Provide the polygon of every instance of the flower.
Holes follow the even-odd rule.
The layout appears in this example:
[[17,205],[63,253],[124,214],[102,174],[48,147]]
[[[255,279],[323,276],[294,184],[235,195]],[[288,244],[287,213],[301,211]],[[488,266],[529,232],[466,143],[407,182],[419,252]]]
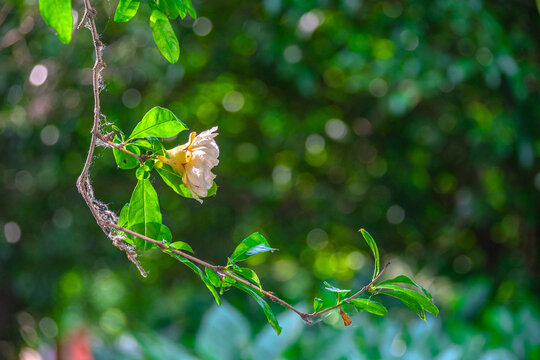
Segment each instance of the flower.
[[210,129],[202,132],[198,135],[194,132],[190,134],[188,143],[184,144],[167,151],[169,158],[162,156],[157,157],[164,163],[169,165],[177,172],[182,175],[182,181],[186,187],[190,190],[192,196],[202,204],[202,200],[198,197],[206,197],[216,175],[211,172],[212,168],[218,165],[219,148],[214,139],[218,135],[216,126]]

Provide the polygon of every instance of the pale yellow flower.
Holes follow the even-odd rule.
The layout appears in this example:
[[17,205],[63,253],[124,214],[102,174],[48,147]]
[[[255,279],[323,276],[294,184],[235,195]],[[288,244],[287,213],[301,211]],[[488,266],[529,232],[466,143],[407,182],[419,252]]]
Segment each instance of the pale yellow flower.
[[210,129],[202,132],[198,135],[194,132],[190,134],[188,143],[184,144],[167,151],[169,158],[162,156],[158,156],[158,159],[169,165],[182,176],[182,181],[189,190],[194,198],[202,204],[202,200],[198,197],[206,197],[216,175],[211,172],[212,168],[218,165],[219,148],[214,139],[218,135],[216,126]]

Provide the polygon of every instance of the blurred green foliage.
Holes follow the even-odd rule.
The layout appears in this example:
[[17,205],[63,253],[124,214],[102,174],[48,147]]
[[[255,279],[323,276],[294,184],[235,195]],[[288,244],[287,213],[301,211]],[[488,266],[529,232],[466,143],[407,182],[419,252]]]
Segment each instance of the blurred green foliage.
[[[96,358],[117,358],[122,349],[143,349],[131,357],[174,358],[184,351],[195,357],[212,357],[205,342],[224,333],[217,316],[226,317],[231,335],[221,340],[231,347],[229,358],[250,357],[253,351],[279,340],[284,358],[329,354],[360,358],[408,356],[412,358],[535,358],[539,356],[538,254],[540,187],[539,16],[534,2],[430,1],[213,1],[195,2],[199,18],[171,22],[180,42],[181,54],[177,64],[169,64],[156,49],[148,25],[150,10],[142,6],[130,23],[114,23],[115,2],[97,1],[97,24],[106,47],[102,107],[106,120],[129,132],[150,108],[157,105],[171,109],[193,132],[219,125],[220,165],[216,168],[218,192],[203,205],[181,199],[162,182],[151,178],[159,194],[164,220],[178,240],[189,242],[199,257],[222,265],[241,239],[258,230],[280,252],[251,258],[248,264],[256,270],[266,288],[272,289],[296,305],[320,293],[322,279],[347,288],[358,288],[370,280],[371,257],[356,230],[365,226],[377,240],[383,261],[392,261],[387,277],[405,273],[432,292],[442,314],[423,323],[410,312],[402,315],[389,299],[387,319],[362,314],[353,329],[295,326],[289,312],[282,313],[284,332],[272,341],[256,304],[232,289],[224,298],[242,314],[225,304],[219,312],[211,308],[213,299],[201,283],[175,261],[153,250],[142,255],[142,264],[150,273],[146,280],[103,236],[74,186],[86,155],[92,118],[91,69],[93,58],[89,31],[74,31],[70,46],[63,45],[41,18],[37,1],[5,1],[0,5],[0,179],[2,186],[0,209],[0,354],[8,358],[26,347],[41,349],[68,342],[75,328],[89,329]],[[99,150],[92,174],[97,197],[119,212],[137,182],[132,173],[117,170],[111,150]],[[74,1],[75,21],[82,17],[82,7]],[[184,133],[167,147],[185,142]]]

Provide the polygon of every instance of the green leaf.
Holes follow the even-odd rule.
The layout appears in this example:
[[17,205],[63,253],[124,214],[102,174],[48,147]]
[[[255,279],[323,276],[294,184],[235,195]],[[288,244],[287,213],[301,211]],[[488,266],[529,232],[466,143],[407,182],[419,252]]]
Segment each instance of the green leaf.
[[[178,194],[183,197],[194,199],[191,193],[187,187],[183,184],[182,179],[182,175],[178,174],[170,165],[163,163],[161,167],[154,167],[158,173],[162,178],[166,184],[170,187]],[[212,196],[217,192],[217,185],[214,181],[211,188],[208,190],[206,198]]]
[[214,297],[215,300],[218,305],[221,305],[221,300],[217,291],[211,281],[206,275],[199,267],[189,260],[177,254],[173,253],[169,250],[162,250],[166,253],[175,258],[187,266],[195,272],[199,276],[206,286],[210,291]]
[[195,10],[192,4],[192,1],[190,0],[181,0],[185,5],[185,9],[186,7],[187,11],[192,18],[195,19],[197,18],[197,15]]
[[150,176],[151,171],[154,165],[154,160],[150,159],[149,159],[145,161],[145,163],[136,170],[136,176],[138,180],[141,180],[148,179]]
[[128,217],[129,207],[129,203],[126,203],[123,208],[122,208],[120,213],[119,218],[117,225],[126,228],[124,227],[128,226]]
[[313,303],[314,312],[316,312],[320,311],[323,307],[323,300],[317,297],[315,297]]
[[373,278],[374,280],[379,273],[380,271],[380,264],[379,253],[376,242],[374,240],[368,232],[364,229],[360,229],[359,231],[361,232],[365,240],[372,251],[374,256],[375,262],[374,273]]
[[158,138],[154,137],[148,137],[144,139],[139,139],[131,142],[129,143],[145,150],[147,150],[156,155],[166,156],[166,151],[163,145],[159,140]]
[[[429,312],[435,315],[438,315],[439,311],[437,307],[427,298],[421,294],[415,291],[397,286],[393,285],[385,285],[381,286],[374,288],[382,294],[395,297],[399,299],[406,305],[418,314],[421,318],[425,320],[425,315],[424,310]],[[385,290],[391,290],[389,291],[383,291]]]
[[137,138],[152,137],[171,137],[176,135],[187,128],[170,110],[156,106],[147,112],[144,116],[142,120],[138,123],[128,139],[129,140]]
[[137,12],[141,0],[120,0],[115,13],[114,18],[114,22],[125,22],[130,20]]
[[166,242],[170,242],[172,239],[172,233],[170,229],[165,225],[161,224],[159,232],[159,234],[156,240],[158,240]]
[[282,329],[278,322],[276,317],[269,305],[255,290],[251,288],[244,284],[237,282],[236,281],[233,285],[238,288],[247,293],[255,299],[258,304],[263,310],[268,321],[275,331],[279,335]]
[[382,305],[381,304],[374,301],[372,301],[368,299],[351,299],[353,300],[348,301],[354,305],[356,310],[360,312],[364,310],[377,315],[384,316],[388,312],[386,308]]
[[222,286],[222,281],[219,275],[217,274],[211,269],[207,267],[206,266],[205,271],[206,275],[212,284],[217,288],[221,288]]
[[336,287],[332,286],[332,285],[325,281],[324,280],[325,288],[325,289],[331,292],[336,293],[348,293],[352,290],[343,289],[340,289]]
[[58,37],[63,43],[68,44],[71,40],[73,28],[73,17],[72,13],[71,0],[39,0],[39,8],[42,16],[47,24],[56,30]]
[[236,248],[231,256],[231,260],[236,261],[242,261],[256,254],[270,251],[274,251],[278,249],[271,248],[268,242],[260,233],[257,232],[252,234],[241,242]]
[[[140,165],[140,164],[137,158],[127,153],[116,148],[113,148],[113,153],[117,166],[122,169],[132,169]],[[137,146],[128,145],[123,148],[137,155],[140,155],[140,150]]]
[[180,52],[179,43],[177,38],[168,19],[163,12],[158,9],[152,9],[150,20],[150,26],[155,43],[162,54],[170,63],[176,63],[179,57]]
[[377,284],[376,286],[387,285],[389,285],[397,283],[402,283],[411,285],[416,287],[423,292],[424,295],[430,300],[432,300],[432,296],[428,291],[413,280],[410,278],[404,275],[400,275],[392,279],[385,280]]
[[119,143],[123,143],[125,138],[124,133],[119,127],[113,124],[112,123],[111,127],[114,133],[118,138],[119,136]]
[[251,269],[238,267],[235,263],[231,261],[233,265],[234,273],[245,279],[258,286],[262,289],[262,287],[259,279],[256,273]]
[[194,252],[190,245],[186,243],[181,241],[178,241],[171,244],[169,245],[171,246],[178,250],[183,250],[188,251],[192,253],[194,253]]
[[[143,180],[139,180],[132,194],[128,214],[128,220],[129,228],[153,239],[157,239],[160,235],[162,230],[162,220],[157,193],[148,179]],[[141,239],[136,239],[136,245],[145,250],[156,246]]]

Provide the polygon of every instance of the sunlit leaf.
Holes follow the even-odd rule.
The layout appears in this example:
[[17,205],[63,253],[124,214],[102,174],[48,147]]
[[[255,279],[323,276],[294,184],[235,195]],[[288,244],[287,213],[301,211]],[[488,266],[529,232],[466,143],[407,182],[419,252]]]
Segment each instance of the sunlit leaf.
[[336,293],[345,293],[345,294],[350,292],[351,290],[344,289],[340,289],[336,287],[335,287],[328,283],[329,282],[324,281],[325,287],[325,289],[331,292]]
[[[132,194],[128,214],[128,220],[129,228],[153,239],[156,239],[161,234],[162,219],[157,194],[154,189],[149,180],[139,180]],[[155,246],[150,243],[139,239],[136,242],[137,246],[146,249]]]
[[176,63],[179,57],[180,51],[179,43],[177,38],[167,16],[159,9],[153,9],[150,18],[150,26],[155,43],[162,54],[170,63]]
[[137,12],[141,0],[120,0],[115,13],[114,17],[114,21],[119,22],[125,22],[130,20]]
[[374,289],[382,294],[395,297],[399,299],[406,305],[418,314],[421,318],[425,320],[424,310],[438,316],[439,311],[437,307],[427,298],[421,294],[415,291],[397,286],[393,285],[384,285],[382,286],[378,286]]
[[176,135],[187,128],[170,110],[156,106],[147,112],[142,119],[136,126],[129,137],[128,140],[139,138],[152,137],[171,137]]
[[205,271],[206,275],[210,281],[216,288],[220,288],[222,285],[222,281],[219,275],[217,274],[211,269],[207,267],[206,266]]
[[39,0],[39,8],[42,16],[46,23],[57,31],[58,38],[67,45],[71,40],[73,28],[73,17],[72,13],[71,0]]
[[372,251],[374,256],[375,265],[374,266],[374,273],[373,278],[374,280],[379,273],[380,271],[380,261],[378,248],[376,243],[369,233],[364,229],[360,229],[359,231],[361,232],[365,240]]
[[381,304],[371,300],[367,299],[361,299],[358,298],[348,301],[354,305],[356,310],[359,311],[364,311],[364,310],[377,315],[383,316],[387,313],[387,309]]
[[271,251],[275,251],[276,249],[271,248],[268,242],[260,233],[257,232],[252,234],[241,242],[236,248],[231,256],[231,260],[236,261],[242,261],[256,254]]
[[432,295],[424,288],[410,278],[404,275],[400,275],[392,279],[385,280],[377,284],[376,286],[386,285],[390,285],[398,283],[402,283],[411,285],[416,287],[423,292],[426,297],[430,300],[432,299]]

